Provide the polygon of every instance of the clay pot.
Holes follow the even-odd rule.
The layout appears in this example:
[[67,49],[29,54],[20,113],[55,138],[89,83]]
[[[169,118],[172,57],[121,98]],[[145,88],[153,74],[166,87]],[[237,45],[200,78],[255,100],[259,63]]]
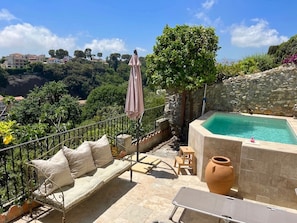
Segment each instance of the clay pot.
[[228,194],[230,190],[233,185],[235,178],[233,167],[229,158],[222,156],[213,156],[209,161],[209,162],[206,167],[205,172],[205,179],[208,187],[210,191],[211,192],[224,195]]

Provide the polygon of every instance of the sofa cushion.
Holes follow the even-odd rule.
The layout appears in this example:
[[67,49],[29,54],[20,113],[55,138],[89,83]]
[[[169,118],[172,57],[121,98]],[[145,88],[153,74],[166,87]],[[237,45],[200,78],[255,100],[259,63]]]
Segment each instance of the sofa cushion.
[[40,187],[39,186],[39,191],[42,195],[46,195],[50,194],[58,188],[61,187],[71,184],[73,184],[74,181],[71,175],[70,169],[68,165],[68,162],[62,150],[59,150],[54,156],[47,160],[40,160],[42,159],[32,160],[31,163],[39,170],[38,173],[38,181],[42,183]]
[[91,147],[92,154],[93,156],[94,162],[97,168],[106,166],[111,163],[112,163],[113,159],[112,153],[111,152],[111,148],[108,140],[106,135],[103,135],[99,140],[95,141],[89,141],[89,143]]
[[89,143],[85,140],[78,148],[74,150],[66,147],[66,146],[63,147],[63,151],[68,161],[71,172],[71,174],[73,178],[77,178],[83,175],[96,169],[96,167],[93,160],[91,149]]

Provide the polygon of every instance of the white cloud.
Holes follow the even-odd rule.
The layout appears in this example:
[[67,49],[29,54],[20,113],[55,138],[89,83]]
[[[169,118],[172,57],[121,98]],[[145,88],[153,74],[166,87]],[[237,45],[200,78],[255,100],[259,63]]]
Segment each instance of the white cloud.
[[[59,37],[54,34],[49,30],[43,27],[31,26],[33,25],[26,23],[22,23],[24,24],[19,24],[7,26],[2,30],[0,30],[0,51],[10,51],[10,53],[20,53],[27,54],[25,53],[40,54],[46,54],[51,49],[59,49],[61,48],[69,51],[75,49],[75,39],[71,37],[65,37],[67,38]],[[71,54],[71,52],[68,53]]]
[[212,6],[215,4],[215,0],[206,0],[206,1],[202,3],[202,7],[205,9],[209,9],[213,7]]
[[216,2],[216,0],[207,0],[201,4],[202,6],[202,7],[195,15],[196,18],[202,21],[203,24],[207,26],[215,26],[213,27],[219,26],[222,22],[220,17],[218,17],[214,19],[210,18],[208,14],[210,10],[214,5]]
[[91,51],[97,52],[101,52],[105,54],[108,53],[106,54],[121,52],[126,51],[126,49],[125,44],[123,40],[118,38],[114,38],[110,39],[95,39],[90,43],[85,44],[84,49],[87,48],[89,48],[93,50]]
[[144,53],[148,51],[147,50],[143,48],[139,47],[136,47],[137,52],[139,53],[140,52]]
[[[63,49],[68,51],[69,55],[73,55],[74,51],[79,49],[84,50],[87,48],[91,48],[94,54],[95,53],[101,52],[105,55],[109,55],[111,53],[120,52],[122,53],[127,51],[126,49],[125,42],[121,39],[117,38],[107,39],[95,39],[90,43],[85,44],[80,46],[79,47],[77,43],[78,39],[70,36],[68,37],[60,37],[53,33],[48,29],[44,27],[40,26],[34,26],[28,23],[19,24],[7,26],[0,31],[0,48],[1,56],[5,56],[13,53],[32,54],[44,54],[47,56],[49,49]],[[142,50],[140,47],[139,49],[141,52]]]
[[284,36],[280,36],[277,30],[269,28],[269,23],[266,21],[262,19],[254,19],[251,21],[255,22],[255,24],[250,26],[247,26],[243,24],[239,25],[233,25],[231,28],[231,43],[236,46],[241,47],[260,47],[273,45],[277,45],[283,42],[288,40],[288,37]]
[[216,27],[220,25],[221,24],[222,24],[221,18],[219,17],[217,17],[217,18],[213,20],[207,16],[207,14],[203,12],[200,12],[196,14],[196,17],[201,20],[202,20],[202,22],[204,25]]
[[18,19],[6,9],[1,9],[0,12],[0,20],[4,20],[8,21],[16,19]]

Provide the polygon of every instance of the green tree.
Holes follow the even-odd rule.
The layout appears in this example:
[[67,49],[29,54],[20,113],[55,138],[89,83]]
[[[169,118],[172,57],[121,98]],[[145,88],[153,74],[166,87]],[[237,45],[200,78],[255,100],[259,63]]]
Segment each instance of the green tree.
[[295,54],[297,54],[297,35],[293,35],[288,41],[284,42],[277,46],[271,46],[268,51],[268,54],[274,56],[276,64],[281,64],[283,60]]
[[257,54],[253,56],[255,59],[256,60],[258,69],[262,72],[266,70],[272,69],[272,68],[276,67],[276,63],[275,65],[274,60],[273,56],[272,56],[268,54],[261,54],[257,55]]
[[25,125],[38,123],[42,123],[47,125],[48,129],[46,132],[56,132],[64,130],[69,128],[73,128],[80,120],[81,111],[78,103],[78,99],[74,98],[69,95],[65,83],[61,82],[47,82],[44,86],[40,88],[36,87],[28,94],[26,98],[11,108],[9,115],[10,119],[15,120],[21,125]]
[[112,85],[105,85],[96,88],[90,92],[89,96],[87,98],[86,105],[84,106],[83,117],[86,119],[92,118],[97,115],[102,115],[102,109],[104,112],[104,107],[113,106],[119,106],[123,109],[118,109],[119,114],[123,113],[125,100],[126,90],[127,92],[127,86],[125,85],[116,86]]
[[2,58],[0,60],[0,64],[2,64],[6,61],[6,57],[2,56]]
[[49,50],[48,52],[52,59],[53,58],[55,57],[55,50],[53,49]]
[[249,74],[259,72],[258,65],[257,67],[257,62],[254,57],[250,57],[252,56],[245,58],[239,62],[240,64],[241,71],[245,74]]
[[98,52],[97,55],[97,57],[101,58],[103,55],[101,52]]
[[65,66],[64,66],[60,64],[45,64],[43,70],[44,77],[50,80],[54,81],[58,81],[63,79],[64,77],[65,79],[66,74],[65,70]]
[[31,70],[34,74],[35,73],[43,74],[44,64],[41,62],[33,62],[35,63],[30,63]]
[[210,83],[214,81],[216,77],[215,57],[218,49],[218,39],[213,28],[207,28],[200,26],[192,26],[182,25],[171,28],[167,25],[166,25],[161,36],[157,37],[156,44],[153,49],[153,54],[148,55],[146,59],[147,64],[147,74],[148,82],[153,85],[174,92],[178,92],[182,93],[182,110],[181,131],[183,132],[184,125],[186,124],[184,119],[186,94],[193,90],[203,86],[204,83]]
[[59,49],[55,51],[55,54],[56,58],[61,59],[62,59],[66,56],[69,56],[69,54],[67,50],[61,49]]
[[5,88],[8,84],[8,75],[7,71],[6,71],[0,67],[0,87],[1,87]]
[[90,48],[86,48],[84,52],[86,57],[87,58],[91,60],[92,60],[92,50]]
[[117,70],[119,64],[119,60],[121,56],[119,53],[114,53],[110,54],[110,56],[108,62],[110,67],[114,69],[114,71],[118,71]]
[[74,52],[74,56],[77,58],[86,58],[86,57],[85,53],[81,50],[75,50]]
[[69,92],[72,96],[76,96],[82,99],[83,99],[87,98],[88,94],[89,94],[91,89],[89,87],[91,86],[89,82],[90,82],[88,78],[80,75],[68,75],[67,77],[63,79],[63,81],[67,87],[67,88]]
[[121,57],[122,60],[129,61],[129,60],[131,57],[131,55],[129,54],[123,54]]

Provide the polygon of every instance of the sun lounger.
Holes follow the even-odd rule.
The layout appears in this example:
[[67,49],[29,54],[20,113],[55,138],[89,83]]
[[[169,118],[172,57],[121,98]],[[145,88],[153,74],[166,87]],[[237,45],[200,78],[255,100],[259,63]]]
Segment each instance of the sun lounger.
[[182,187],[177,194],[173,200],[174,208],[169,218],[171,221],[178,207],[183,208],[213,216],[224,220],[224,222],[245,223],[281,223],[279,222],[288,223],[297,223],[297,214],[292,212],[277,208],[265,206],[265,205],[249,201],[239,199],[232,197],[216,194],[186,187]]

